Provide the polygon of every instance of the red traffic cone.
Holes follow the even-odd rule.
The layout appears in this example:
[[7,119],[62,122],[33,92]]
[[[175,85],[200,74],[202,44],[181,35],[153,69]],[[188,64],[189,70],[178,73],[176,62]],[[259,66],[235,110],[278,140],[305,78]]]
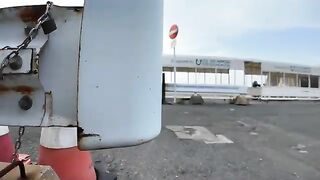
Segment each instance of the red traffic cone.
[[38,163],[41,165],[50,165],[53,169],[58,175],[61,180],[96,180],[96,176],[90,153],[86,151],[80,151],[77,147],[77,128],[69,128],[53,127],[48,128],[42,128],[41,136],[40,140],[39,157]]
[[14,148],[14,146],[11,138],[9,134],[9,128],[6,126],[0,126],[0,162],[11,162],[13,158]]

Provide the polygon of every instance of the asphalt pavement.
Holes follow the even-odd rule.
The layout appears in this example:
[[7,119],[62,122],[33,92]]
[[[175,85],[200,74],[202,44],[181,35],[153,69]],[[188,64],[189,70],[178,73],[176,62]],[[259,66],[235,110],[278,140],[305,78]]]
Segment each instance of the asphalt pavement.
[[[162,122],[163,126],[161,134],[154,140],[148,143],[134,147],[94,151],[92,152],[95,163],[103,166],[106,172],[117,175],[118,179],[131,180],[175,179],[188,180],[201,179],[224,180],[293,180],[297,179],[308,180],[320,180],[320,103],[312,102],[282,102],[254,103],[248,106],[238,106],[220,102],[210,102],[204,105],[163,105]],[[179,139],[174,132],[165,127],[169,125],[180,126],[199,126],[204,127],[214,134],[220,134],[235,142],[231,144],[207,144],[201,141]],[[40,133],[40,128],[27,128],[23,141],[21,152],[30,154],[36,162]],[[16,128],[11,128],[12,135],[16,137]]]

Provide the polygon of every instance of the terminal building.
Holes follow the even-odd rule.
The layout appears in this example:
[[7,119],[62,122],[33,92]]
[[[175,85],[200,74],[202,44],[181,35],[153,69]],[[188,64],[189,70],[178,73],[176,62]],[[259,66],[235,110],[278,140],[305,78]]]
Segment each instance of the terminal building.
[[[315,67],[303,65],[264,61],[253,59],[245,59],[221,57],[209,56],[177,56],[165,55],[163,58],[163,71],[165,75],[166,89],[166,97],[186,98],[195,93],[199,94],[205,98],[232,98],[238,95],[245,95],[260,99],[271,100],[316,100],[320,99],[320,90],[319,85],[320,67]],[[174,64],[176,68],[176,73],[174,73]]]

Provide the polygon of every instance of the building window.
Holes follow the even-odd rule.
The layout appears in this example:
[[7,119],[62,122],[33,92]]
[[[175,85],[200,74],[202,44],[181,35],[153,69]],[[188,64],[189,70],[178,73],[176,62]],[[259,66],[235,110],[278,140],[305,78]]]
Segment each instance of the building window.
[[317,76],[310,76],[311,88],[319,88],[319,77]]
[[291,87],[297,86],[297,78],[296,74],[292,74],[288,73],[289,74],[285,74],[285,85]]
[[306,75],[299,75],[298,77],[299,87],[309,87],[309,83],[308,76]]
[[270,79],[270,85],[273,86],[282,86],[284,85],[284,81],[283,77],[284,77],[283,73],[275,72],[271,72],[270,75],[271,76]]

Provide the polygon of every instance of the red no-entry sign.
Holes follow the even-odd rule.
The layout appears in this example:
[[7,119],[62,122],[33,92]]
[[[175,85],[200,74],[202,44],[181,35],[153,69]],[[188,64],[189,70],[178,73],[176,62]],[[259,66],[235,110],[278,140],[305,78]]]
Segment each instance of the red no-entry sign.
[[177,25],[175,24],[173,25],[172,25],[169,32],[169,36],[171,39],[175,39],[177,37],[179,30]]

